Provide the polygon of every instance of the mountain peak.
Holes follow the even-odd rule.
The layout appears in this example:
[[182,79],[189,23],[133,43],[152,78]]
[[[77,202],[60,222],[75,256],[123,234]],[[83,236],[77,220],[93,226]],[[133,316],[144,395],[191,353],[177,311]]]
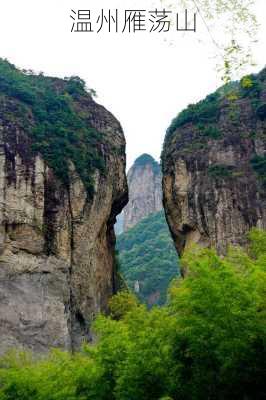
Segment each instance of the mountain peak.
[[157,174],[159,174],[161,170],[159,163],[149,154],[147,153],[143,153],[142,155],[137,158],[136,159],[132,167],[134,168],[137,167],[143,167],[147,165],[151,165],[153,169],[153,171]]
[[162,178],[160,164],[150,155],[145,153],[136,159],[133,165],[130,169],[127,176],[129,189],[129,202],[124,211],[124,231],[125,231],[137,224],[141,220],[149,215],[162,209],[162,193],[161,182]]

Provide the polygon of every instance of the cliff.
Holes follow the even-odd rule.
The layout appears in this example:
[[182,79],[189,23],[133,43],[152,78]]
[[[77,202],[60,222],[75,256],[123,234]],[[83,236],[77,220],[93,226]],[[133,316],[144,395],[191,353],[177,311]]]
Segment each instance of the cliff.
[[261,73],[244,77],[240,82],[227,85],[197,104],[191,105],[174,119],[166,134],[162,155],[163,177],[163,200],[167,219],[178,253],[182,253],[185,247],[192,242],[198,243],[204,246],[214,246],[220,254],[224,254],[229,244],[235,244],[246,245],[246,233],[253,227],[266,228],[266,155],[266,68]]
[[135,160],[127,175],[129,190],[129,201],[123,212],[124,216],[123,223],[123,231],[126,231],[135,225],[141,220],[149,215],[162,209],[162,195],[161,180],[162,178],[160,166],[149,154],[143,154]]
[[103,107],[97,104],[85,87],[84,82],[76,77],[62,80],[20,71],[4,60],[0,60],[0,322],[0,354],[11,347],[26,347],[38,352],[45,351],[50,347],[77,348],[83,340],[91,340],[90,323],[96,313],[106,310],[108,299],[116,289],[116,277],[114,265],[114,225],[116,216],[127,202],[127,186],[125,172],[125,139],[119,122]]

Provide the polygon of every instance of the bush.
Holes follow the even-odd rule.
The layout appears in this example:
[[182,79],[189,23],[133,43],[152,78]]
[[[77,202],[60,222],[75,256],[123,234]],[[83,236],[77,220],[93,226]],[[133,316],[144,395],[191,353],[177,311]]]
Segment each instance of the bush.
[[206,125],[199,124],[198,127],[200,131],[203,136],[208,137],[214,139],[220,139],[222,136],[221,132],[216,126],[210,125]]
[[120,294],[112,300],[115,310],[123,308],[123,298],[129,306],[121,319],[99,316],[93,326],[99,340],[92,346],[86,345],[81,352],[72,355],[64,352],[54,351],[39,360],[29,354],[10,354],[0,360],[0,400],[163,400],[200,400],[211,399],[219,400],[238,399],[261,400],[265,398],[266,330],[266,305],[265,301],[266,271],[265,255],[266,243],[266,232],[253,229],[249,236],[250,241],[249,250],[245,251],[239,248],[231,248],[226,257],[220,257],[212,250],[195,247],[185,253],[182,262],[188,273],[185,279],[178,279],[170,288],[168,305],[160,308],[156,307],[148,311],[146,307],[128,299],[128,294]]
[[115,296],[110,300],[109,304],[111,317],[118,320],[126,316],[127,313],[131,311],[137,307],[139,303],[137,299],[134,294],[133,294],[128,291],[121,291]]
[[242,78],[240,82],[240,93],[242,97],[251,97],[249,98],[258,97],[260,95],[262,88],[261,82],[258,75],[252,74]]
[[262,103],[264,104],[259,105],[257,109],[256,110],[256,114],[260,120],[264,121],[266,118],[266,103]]
[[266,187],[266,156],[256,156],[251,159],[251,164],[253,168],[258,176],[264,187],[265,185]]
[[208,173],[211,177],[216,179],[223,178],[227,178],[231,176],[232,174],[232,167],[226,165],[220,164],[215,164],[217,165],[212,165],[208,167]]
[[175,118],[172,122],[170,126],[167,131],[167,135],[171,135],[176,129],[185,125],[189,123],[213,123],[218,122],[220,113],[220,108],[219,110],[220,102],[221,97],[218,91],[209,95],[203,100],[196,104],[190,105]]
[[[260,100],[259,100],[266,74],[266,67],[260,73],[256,75],[254,74],[243,77],[240,82],[234,82],[224,85],[215,92],[196,104],[192,104],[178,114],[176,118],[174,118],[166,133],[166,140],[178,129],[189,123],[194,124],[206,125],[206,124],[214,126],[219,122],[221,106],[226,98],[230,103],[228,104],[236,104],[237,101],[243,98],[249,98],[252,106],[255,111],[257,107],[257,116],[264,121],[265,117],[265,104],[259,105]],[[239,116],[239,112],[231,112],[230,116],[233,123],[238,122]],[[210,131],[206,135],[215,138],[213,139],[220,138],[217,131],[214,135],[214,131]]]

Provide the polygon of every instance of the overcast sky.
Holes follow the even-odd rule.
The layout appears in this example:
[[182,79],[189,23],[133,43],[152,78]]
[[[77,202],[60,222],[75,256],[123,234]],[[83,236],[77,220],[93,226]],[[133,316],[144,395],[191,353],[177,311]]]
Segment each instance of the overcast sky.
[[[72,21],[70,14],[71,9],[84,9],[93,11],[113,9],[141,8],[150,9],[152,1],[134,0],[67,0],[62,1],[48,0],[2,0],[0,12],[0,57],[6,58],[19,67],[43,72],[48,75],[63,77],[74,75],[78,75],[85,80],[88,86],[95,89],[98,95],[97,100],[112,112],[121,121],[127,141],[127,158],[129,167],[137,156],[145,152],[152,154],[155,158],[159,158],[166,129],[175,115],[190,103],[197,102],[222,84],[215,69],[216,61],[213,57],[214,51],[213,45],[202,23],[198,19],[198,33],[185,33],[173,32],[167,36],[159,33],[136,32],[135,34],[83,33],[71,33]],[[256,72],[265,65],[266,41],[266,0],[257,0],[257,14],[261,23],[259,41],[254,50],[257,66],[249,69]],[[158,0],[158,9],[162,8]],[[203,43],[198,42],[203,38]],[[165,40],[168,36],[171,40]]]

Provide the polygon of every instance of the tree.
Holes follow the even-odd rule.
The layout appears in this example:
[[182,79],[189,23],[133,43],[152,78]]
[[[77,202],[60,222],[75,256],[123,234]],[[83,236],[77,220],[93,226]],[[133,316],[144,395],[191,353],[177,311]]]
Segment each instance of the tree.
[[[217,68],[225,83],[231,80],[231,78],[243,71],[246,67],[254,64],[253,57],[253,48],[254,44],[257,40],[258,24],[254,8],[257,0],[179,0],[179,5],[187,9],[196,11],[204,24],[211,41],[214,47],[214,51],[217,62]],[[176,7],[176,2],[169,0],[161,0],[162,5],[166,7]]]
[[266,258],[265,254],[266,242],[266,232],[253,229],[249,235],[250,243],[248,251],[233,247],[225,258],[219,257],[214,250],[193,248],[185,254],[182,261],[188,268],[189,272],[185,279],[177,279],[170,289],[169,304],[160,308],[154,307],[150,311],[143,305],[139,304],[126,292],[114,297],[111,304],[115,319],[100,315],[93,326],[98,339],[94,345],[86,345],[81,352],[72,355],[65,352],[54,351],[38,360],[27,353],[14,353],[0,359],[0,400],[184,400],[226,400],[230,399],[249,400],[261,400],[265,398],[266,341]]

